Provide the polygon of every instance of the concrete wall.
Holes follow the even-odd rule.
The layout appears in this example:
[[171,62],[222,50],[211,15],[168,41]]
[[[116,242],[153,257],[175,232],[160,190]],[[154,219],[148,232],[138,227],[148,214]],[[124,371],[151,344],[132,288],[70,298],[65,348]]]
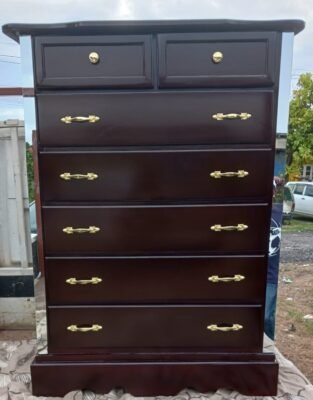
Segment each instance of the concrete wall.
[[24,328],[34,326],[33,278],[32,257],[29,215],[29,208],[26,163],[24,125],[22,121],[14,120],[0,121],[0,304],[0,328]]

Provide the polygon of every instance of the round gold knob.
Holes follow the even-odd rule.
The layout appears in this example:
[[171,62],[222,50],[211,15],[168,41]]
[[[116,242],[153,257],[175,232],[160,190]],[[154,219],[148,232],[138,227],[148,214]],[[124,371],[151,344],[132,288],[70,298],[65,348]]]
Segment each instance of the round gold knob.
[[213,53],[212,57],[212,61],[217,64],[218,63],[220,63],[223,59],[223,53],[219,51],[217,51]]
[[100,58],[99,54],[96,52],[91,52],[89,55],[89,59],[92,64],[97,64],[99,62]]

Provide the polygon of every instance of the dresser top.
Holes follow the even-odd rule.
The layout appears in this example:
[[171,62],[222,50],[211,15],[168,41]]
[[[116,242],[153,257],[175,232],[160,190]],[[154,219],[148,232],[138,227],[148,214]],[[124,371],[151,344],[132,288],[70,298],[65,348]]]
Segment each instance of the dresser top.
[[132,21],[84,21],[64,23],[42,24],[7,24],[2,27],[3,33],[18,42],[20,36],[27,35],[37,36],[48,35],[85,35],[108,34],[128,34],[151,33],[200,32],[215,32],[262,31],[268,31],[291,32],[298,33],[304,29],[305,23],[303,20],[270,20],[262,21],[219,19],[206,20],[196,19],[194,20],[160,20]]

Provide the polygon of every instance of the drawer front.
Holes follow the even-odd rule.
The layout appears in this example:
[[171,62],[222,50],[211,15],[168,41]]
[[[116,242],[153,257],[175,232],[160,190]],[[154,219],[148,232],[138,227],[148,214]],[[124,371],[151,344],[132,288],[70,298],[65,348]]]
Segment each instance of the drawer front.
[[[181,349],[185,351],[205,348],[211,351],[217,352],[222,350],[233,351],[244,350],[248,352],[261,350],[263,325],[262,320],[262,307],[254,306],[245,307],[227,306],[133,306],[123,307],[115,306],[113,307],[50,307],[48,311],[49,333],[49,352],[90,352],[102,349],[118,350],[122,348],[135,349],[139,352],[147,349],[172,351]],[[242,326],[241,330],[219,331],[211,331],[207,327],[213,325],[231,328],[235,324]],[[83,332],[67,330],[69,326],[73,329],[89,328],[93,326],[103,327],[99,330]]]
[[114,88],[141,87],[152,87],[151,37],[147,35],[123,36],[99,36],[79,37],[75,36],[57,37],[35,37],[35,53],[37,86],[41,88],[71,88],[110,87]]
[[[155,206],[143,207],[139,206],[51,207],[43,207],[45,250],[47,255],[79,255],[139,254],[160,254],[168,252],[180,252],[186,254],[194,252],[222,253],[239,252],[266,252],[268,247],[269,209],[268,205],[244,205],[214,206],[205,205],[191,206],[174,205],[170,206]],[[246,225],[247,229],[240,231],[215,231],[210,228],[217,225],[236,227],[240,224]],[[72,232],[80,228],[89,230],[83,233]]]
[[273,84],[275,79],[275,52],[279,50],[276,45],[277,33],[271,32],[252,33],[199,33],[177,34],[162,34],[158,36],[159,60],[159,71],[160,87],[228,87],[257,86],[268,86]]
[[[127,201],[156,201],[181,200],[238,201],[248,200],[255,201],[270,201],[272,194],[272,181],[268,178],[272,171],[272,154],[271,150],[221,151],[197,150],[172,151],[164,150],[147,151],[101,152],[92,153],[88,152],[63,153],[57,152],[46,152],[40,154],[41,187],[42,200],[47,202],[68,201],[112,201],[116,202]],[[235,173],[228,177],[227,173]]]
[[[272,145],[274,140],[273,125],[273,91],[248,91],[232,90],[234,91],[180,92],[128,92],[81,94],[71,92],[60,94],[38,94],[37,99],[40,142],[42,146],[84,146],[107,145],[121,146],[134,145],[216,144],[224,146],[228,144],[259,144]],[[252,116],[246,119],[240,119],[244,112]],[[238,119],[226,119],[230,115],[236,114]],[[224,114],[222,119],[217,120],[216,115]],[[77,122],[77,117],[83,117],[83,121]]]
[[246,303],[262,304],[265,290],[267,263],[266,257],[249,256],[251,257],[228,257],[148,258],[56,259],[46,259],[45,263],[46,281],[46,287],[49,305],[67,305],[108,304],[183,303],[207,302],[214,303]]

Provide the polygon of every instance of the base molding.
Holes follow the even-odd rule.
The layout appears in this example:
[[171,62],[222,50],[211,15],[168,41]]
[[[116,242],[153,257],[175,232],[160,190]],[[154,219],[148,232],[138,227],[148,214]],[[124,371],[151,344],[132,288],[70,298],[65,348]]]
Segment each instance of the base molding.
[[83,361],[76,361],[53,360],[53,357],[37,356],[31,366],[33,395],[40,396],[63,396],[70,391],[88,389],[98,393],[106,393],[115,388],[121,388],[125,391],[135,396],[175,395],[184,388],[189,388],[203,393],[221,388],[235,390],[244,395],[265,396],[275,396],[277,392],[278,372],[278,365],[273,354],[267,354],[263,361],[259,353],[247,360],[241,361],[236,360],[236,355],[223,361],[212,360],[208,361],[146,361],[113,361],[87,360],[85,356]]

